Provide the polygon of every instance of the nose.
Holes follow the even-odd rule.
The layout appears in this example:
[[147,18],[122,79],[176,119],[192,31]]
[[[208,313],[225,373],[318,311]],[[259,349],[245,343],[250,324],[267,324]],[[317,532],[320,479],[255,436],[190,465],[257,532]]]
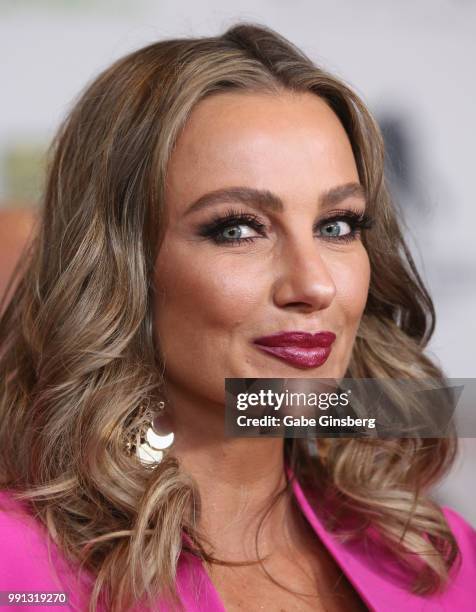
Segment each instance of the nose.
[[311,237],[303,239],[302,234],[299,240],[288,241],[279,255],[280,261],[276,263],[276,279],[273,286],[273,300],[277,306],[307,313],[327,308],[332,302],[336,294],[336,286],[328,265],[322,255],[315,237]]

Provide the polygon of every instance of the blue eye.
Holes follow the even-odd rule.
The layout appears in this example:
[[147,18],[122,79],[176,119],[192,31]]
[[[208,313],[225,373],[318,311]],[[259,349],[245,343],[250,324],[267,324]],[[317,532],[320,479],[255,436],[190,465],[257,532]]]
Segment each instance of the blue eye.
[[229,241],[244,240],[252,237],[245,235],[251,231],[251,228],[246,224],[236,224],[234,225],[230,225],[222,230],[221,230],[219,235],[225,240]]
[[349,234],[352,232],[352,228],[348,222],[341,220],[335,220],[337,221],[328,222],[322,225],[320,230],[321,234],[326,237],[337,237]]
[[265,235],[265,225],[260,221],[258,217],[250,213],[243,213],[230,208],[224,215],[216,217],[209,223],[200,228],[199,233],[202,236],[211,240],[216,244],[227,246],[248,242],[252,242],[256,239]]
[[347,210],[335,211],[333,215],[321,221],[316,227],[318,233],[318,237],[329,242],[342,243],[350,242],[359,238],[363,230],[371,229],[375,221],[365,212],[359,212],[355,210],[349,209]]

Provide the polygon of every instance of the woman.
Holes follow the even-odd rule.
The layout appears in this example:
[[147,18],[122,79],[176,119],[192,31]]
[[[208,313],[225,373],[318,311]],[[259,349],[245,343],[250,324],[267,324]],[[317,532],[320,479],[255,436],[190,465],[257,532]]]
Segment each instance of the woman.
[[[224,437],[224,378],[340,377],[443,378],[437,367],[423,352],[434,326],[434,309],[409,255],[383,181],[383,148],[378,129],[359,97],[271,30],[251,25],[238,25],[216,38],[172,40],[155,43],[116,62],[86,89],[61,128],[53,148],[41,220],[24,274],[1,322],[1,475],[3,511],[0,591],[67,591],[72,609],[263,610],[470,609],[469,578],[475,567],[475,533],[455,512],[440,509],[428,496],[428,489],[452,463],[456,443],[450,439],[369,440],[344,438],[317,442],[317,454],[300,439]],[[298,345],[327,338],[327,351]]]

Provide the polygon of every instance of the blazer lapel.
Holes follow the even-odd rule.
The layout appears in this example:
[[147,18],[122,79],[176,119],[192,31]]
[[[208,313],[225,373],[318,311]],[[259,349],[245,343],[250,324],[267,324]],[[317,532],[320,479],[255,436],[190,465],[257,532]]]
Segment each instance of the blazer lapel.
[[397,610],[443,610],[443,606],[434,600],[432,604],[428,601],[410,592],[398,583],[401,576],[401,571],[397,564],[392,564],[392,558],[376,545],[367,540],[342,543],[335,535],[326,530],[316,511],[312,508],[302,488],[288,466],[288,474],[292,481],[293,491],[301,509],[317,535],[332,555],[365,604],[372,610],[380,611]]

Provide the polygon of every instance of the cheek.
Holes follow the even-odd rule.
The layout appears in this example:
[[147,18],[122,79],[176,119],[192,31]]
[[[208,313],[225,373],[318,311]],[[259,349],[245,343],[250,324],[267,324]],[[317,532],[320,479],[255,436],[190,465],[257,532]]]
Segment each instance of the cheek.
[[[228,254],[218,255],[204,250],[203,254],[192,258],[184,251],[177,249],[173,252],[169,249],[158,257],[155,275],[156,290],[155,317],[154,325],[163,350],[176,351],[186,340],[188,351],[204,354],[203,337],[207,338],[206,347],[226,344],[235,328],[250,317],[257,303],[256,286],[246,266],[235,264]],[[200,337],[200,343],[192,341]]]
[[342,313],[345,324],[352,329],[356,328],[362,316],[367,300],[370,278],[370,265],[367,253],[363,245],[359,245],[359,247],[348,260],[337,266],[334,271],[334,279],[336,286],[336,300],[340,305],[340,309]]

